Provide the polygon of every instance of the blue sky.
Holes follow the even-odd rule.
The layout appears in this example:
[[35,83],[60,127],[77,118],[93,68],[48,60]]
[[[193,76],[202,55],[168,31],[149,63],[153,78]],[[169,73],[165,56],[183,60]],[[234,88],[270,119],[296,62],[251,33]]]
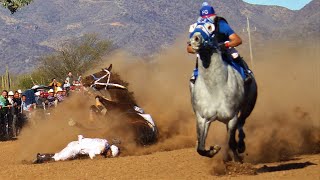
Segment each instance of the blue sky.
[[276,5],[285,7],[292,10],[298,10],[305,6],[307,4],[313,0],[242,0],[248,3],[255,4],[272,5]]

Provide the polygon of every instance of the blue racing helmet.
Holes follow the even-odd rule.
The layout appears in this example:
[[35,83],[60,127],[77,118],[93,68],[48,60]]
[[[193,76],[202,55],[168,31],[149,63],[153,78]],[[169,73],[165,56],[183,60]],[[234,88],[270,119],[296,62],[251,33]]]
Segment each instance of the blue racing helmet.
[[203,3],[204,6],[201,7],[200,12],[200,16],[203,18],[205,18],[215,15],[215,11],[213,7],[208,5],[205,5],[208,3]]

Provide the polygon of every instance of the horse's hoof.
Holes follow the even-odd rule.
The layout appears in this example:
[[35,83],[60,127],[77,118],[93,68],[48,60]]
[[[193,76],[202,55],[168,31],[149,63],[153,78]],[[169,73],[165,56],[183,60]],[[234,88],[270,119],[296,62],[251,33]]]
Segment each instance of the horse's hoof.
[[246,148],[245,142],[243,141],[239,141],[238,144],[237,150],[239,154],[240,152],[240,154],[245,152]]
[[226,163],[232,161],[232,158],[228,152],[226,152],[223,157],[223,162]]
[[220,151],[221,147],[217,145],[213,146],[210,147],[208,158],[209,157],[211,158]]
[[235,155],[234,160],[234,161],[242,164],[243,162],[243,157],[239,156],[240,155]]
[[221,147],[217,145],[213,146],[211,146],[209,150],[203,150],[197,149],[198,154],[201,154],[199,155],[207,157],[211,158],[220,151]]

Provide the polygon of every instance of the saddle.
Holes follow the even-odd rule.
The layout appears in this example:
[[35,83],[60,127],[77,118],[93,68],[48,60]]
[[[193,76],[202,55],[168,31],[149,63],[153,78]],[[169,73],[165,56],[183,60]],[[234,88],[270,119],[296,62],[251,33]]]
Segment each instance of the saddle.
[[[249,69],[247,65],[241,57],[241,61],[243,62],[238,63],[233,60],[231,56],[226,54],[222,54],[222,58],[224,62],[228,64],[237,71],[238,71],[241,76],[244,79],[242,80],[246,80],[247,77],[250,77],[252,80],[254,77],[252,73],[250,69],[250,73],[247,72]],[[193,75],[190,80],[194,85],[196,79],[198,75],[198,59],[197,57],[196,65],[195,69],[193,71]],[[245,66],[247,67],[242,67]]]
[[223,61],[228,64],[237,71],[238,71],[243,79],[244,80],[245,80],[247,76],[245,72],[246,70],[245,68],[240,65],[240,64],[235,62],[230,55],[228,55],[224,54],[222,57]]

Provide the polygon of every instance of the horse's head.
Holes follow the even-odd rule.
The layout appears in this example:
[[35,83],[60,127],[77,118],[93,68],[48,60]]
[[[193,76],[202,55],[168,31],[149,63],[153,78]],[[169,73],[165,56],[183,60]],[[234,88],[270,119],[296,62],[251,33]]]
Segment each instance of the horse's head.
[[108,68],[104,68],[100,71],[96,73],[90,75],[83,78],[82,83],[84,87],[92,87],[96,89],[96,90],[107,89],[113,89],[111,88],[120,89],[126,89],[126,87],[120,83],[119,83],[118,79],[111,75],[112,65],[111,63],[110,66]]
[[82,83],[84,87],[92,87],[90,86],[94,85],[95,81],[104,76],[107,75],[107,71],[109,71],[110,72],[112,68],[112,64],[109,64],[111,65],[107,68],[105,68],[98,72],[84,77],[82,80]]
[[210,18],[201,18],[195,23],[191,25],[189,30],[190,34],[190,43],[192,48],[196,53],[200,53],[204,51],[213,53],[214,51],[215,53],[218,48],[218,44],[215,38],[214,37],[215,28],[214,23]]
[[122,80],[119,74],[115,72],[111,72],[112,66],[111,64],[108,68],[105,68],[98,72],[88,76],[84,77],[82,81],[84,87],[91,87],[95,89],[96,90],[107,90],[112,100],[127,103],[135,104],[135,99],[133,95],[133,92],[130,92],[126,87],[130,84],[129,83]]

